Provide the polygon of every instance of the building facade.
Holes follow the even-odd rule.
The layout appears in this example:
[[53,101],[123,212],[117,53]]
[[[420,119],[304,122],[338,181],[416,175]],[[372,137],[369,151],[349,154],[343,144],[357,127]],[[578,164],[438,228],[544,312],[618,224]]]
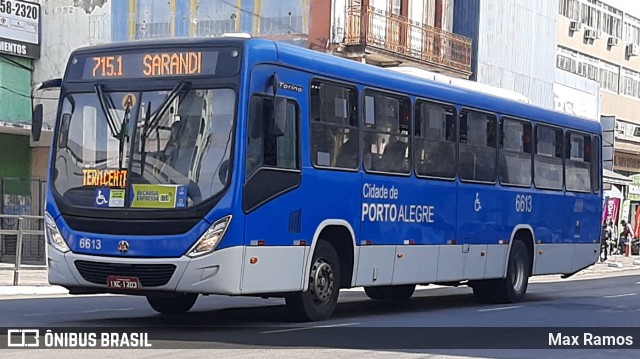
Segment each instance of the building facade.
[[640,173],[640,19],[618,8],[608,5],[606,1],[568,0],[560,0],[558,5],[558,19],[556,67],[564,73],[570,73],[599,83],[601,91],[599,104],[601,116],[614,117],[614,134],[615,138],[612,169],[622,174],[629,175]]
[[472,54],[471,79],[478,82],[517,92],[529,98],[533,103],[549,108],[554,108],[553,96],[555,49],[555,38],[557,11],[557,0],[467,0],[455,2],[453,17],[453,32],[472,38],[473,48]]
[[15,11],[10,7],[5,9],[0,17],[0,213],[32,213],[31,208],[25,204],[24,198],[30,194],[29,180],[32,176],[31,160],[32,154],[30,146],[31,112],[31,86],[33,66],[33,60],[40,58],[40,8],[37,4],[21,0],[16,0],[15,6],[23,6],[29,11],[24,13]]

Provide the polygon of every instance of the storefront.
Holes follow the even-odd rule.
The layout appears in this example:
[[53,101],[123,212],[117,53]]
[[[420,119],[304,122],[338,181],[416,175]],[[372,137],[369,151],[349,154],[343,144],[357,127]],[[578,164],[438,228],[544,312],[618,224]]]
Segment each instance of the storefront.
[[[631,205],[631,203],[628,197],[629,187],[633,184],[633,180],[629,177],[604,169],[603,172],[604,196],[605,204],[604,202],[603,222],[613,221],[615,223],[619,223],[621,219],[629,220],[629,216]],[[637,190],[639,190],[638,200],[640,201],[640,182]],[[635,217],[635,212],[633,212]]]

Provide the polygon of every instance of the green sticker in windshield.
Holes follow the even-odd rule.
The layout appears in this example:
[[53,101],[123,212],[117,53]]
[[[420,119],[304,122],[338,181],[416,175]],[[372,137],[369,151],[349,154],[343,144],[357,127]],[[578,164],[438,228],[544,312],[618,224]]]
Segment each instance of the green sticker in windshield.
[[186,207],[187,197],[187,187],[183,185],[171,185],[149,184],[132,184],[131,207],[134,208],[156,208],[160,209],[165,208],[175,208]]

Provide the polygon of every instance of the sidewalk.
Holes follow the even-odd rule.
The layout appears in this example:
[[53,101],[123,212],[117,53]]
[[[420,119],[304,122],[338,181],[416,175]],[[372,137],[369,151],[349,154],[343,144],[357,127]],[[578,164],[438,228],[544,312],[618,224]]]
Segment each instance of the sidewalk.
[[38,295],[52,295],[67,294],[68,292],[65,288],[58,286],[48,284],[47,270],[20,269],[18,286],[13,286],[14,271],[13,273],[14,264],[0,263],[0,297],[9,296]]
[[[35,270],[25,269],[21,270],[19,277],[19,286],[13,286],[13,265],[4,263],[0,263],[0,298],[8,296],[43,295],[58,295],[69,294],[65,288],[59,286],[49,285],[46,270]],[[571,277],[571,279],[590,279],[598,277],[603,277],[631,271],[640,273],[640,256],[634,256],[626,257],[621,255],[609,256],[607,261],[602,263],[598,262],[584,270]],[[530,278],[532,282],[555,280],[562,280],[560,275],[549,275],[547,276],[538,276]]]

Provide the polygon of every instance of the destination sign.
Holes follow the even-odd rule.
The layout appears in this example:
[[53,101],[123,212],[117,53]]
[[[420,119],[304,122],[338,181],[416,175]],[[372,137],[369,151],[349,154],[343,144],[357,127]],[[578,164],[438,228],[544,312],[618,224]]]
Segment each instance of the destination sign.
[[79,54],[73,57],[66,75],[66,80],[77,81],[91,81],[96,80],[119,79],[161,78],[176,77],[213,76],[227,76],[236,74],[239,69],[240,60],[238,50],[231,48],[219,48],[215,49],[207,49],[168,51],[162,51],[154,50],[141,52],[119,51],[102,52],[93,54]]
[[200,75],[216,75],[218,52],[188,51],[190,52],[166,52],[140,53],[116,55],[90,56],[86,58],[82,78],[87,79],[126,78],[163,77],[175,76],[173,77]]

